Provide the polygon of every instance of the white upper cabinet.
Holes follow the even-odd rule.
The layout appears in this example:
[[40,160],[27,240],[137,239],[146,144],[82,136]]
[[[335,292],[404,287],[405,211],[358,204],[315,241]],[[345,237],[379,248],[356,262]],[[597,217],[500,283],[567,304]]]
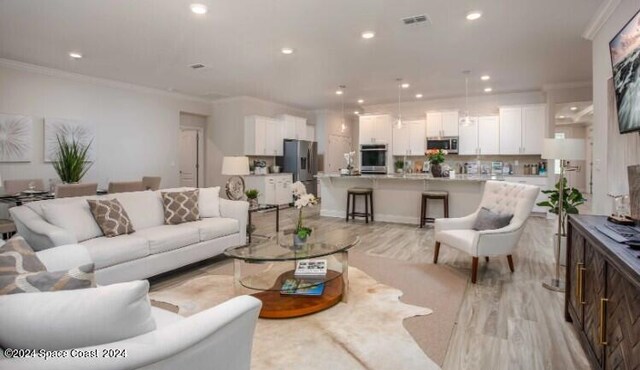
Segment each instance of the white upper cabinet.
[[392,126],[391,117],[388,115],[372,115],[370,116],[360,116],[359,121],[359,144],[392,144]]
[[546,124],[546,105],[529,105],[518,107],[504,107],[500,108],[500,154],[505,154],[509,155],[518,154],[524,154],[539,155],[542,151],[542,145]]
[[498,116],[482,116],[478,118],[478,154],[485,155],[495,155],[500,154],[500,122]]
[[399,156],[410,155],[424,155],[426,145],[425,120],[416,120],[414,121],[403,121],[403,126],[400,128],[393,124],[393,143],[392,147],[393,155]]
[[459,136],[459,111],[443,111],[441,112],[427,112],[426,133],[426,137],[438,137]]
[[542,154],[542,146],[545,132],[546,122],[546,105],[536,105],[534,106],[526,106],[522,108],[522,150],[523,154],[532,154],[537,155]]
[[276,118],[281,122],[282,127],[283,137],[285,139],[306,140],[308,135],[307,130],[307,126],[305,118],[289,115],[283,114],[285,115],[280,115]]
[[458,149],[459,155],[474,155],[478,154],[478,123],[476,117],[471,117],[471,123],[467,125],[459,125],[459,147]]
[[281,122],[268,117],[256,116],[246,116],[245,121],[244,154],[254,156],[278,156],[283,155],[283,139],[282,135]]
[[504,107],[500,109],[500,140],[499,144],[500,154],[507,155],[514,155],[521,154],[522,144],[522,107]]

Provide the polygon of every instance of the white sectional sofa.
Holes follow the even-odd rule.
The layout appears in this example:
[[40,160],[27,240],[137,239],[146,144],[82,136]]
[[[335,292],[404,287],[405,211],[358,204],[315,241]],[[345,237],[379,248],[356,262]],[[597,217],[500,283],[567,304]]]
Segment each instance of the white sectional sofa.
[[[221,254],[226,248],[245,244],[248,212],[248,203],[218,198],[220,216],[204,218],[200,220],[176,225],[165,225],[162,201],[160,192],[184,190],[180,189],[166,189],[158,191],[143,191],[100,196],[55,199],[28,203],[10,210],[20,235],[37,251],[41,251],[54,259],[66,260],[88,255],[95,264],[97,283],[103,285],[146,278]],[[103,236],[89,209],[86,199],[117,198],[125,209],[135,229],[135,233],[109,238]]]

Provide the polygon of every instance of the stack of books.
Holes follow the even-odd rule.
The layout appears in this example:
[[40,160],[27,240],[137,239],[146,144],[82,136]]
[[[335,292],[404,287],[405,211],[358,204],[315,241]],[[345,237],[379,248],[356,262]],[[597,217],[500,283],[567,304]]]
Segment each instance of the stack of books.
[[322,295],[324,288],[324,283],[316,281],[311,281],[299,279],[286,279],[282,285],[280,293],[284,295],[290,295],[313,296],[318,296]]
[[325,279],[327,272],[327,259],[319,259],[317,260],[303,260],[297,261],[296,269],[294,273],[294,277],[301,279]]
[[286,295],[318,296],[322,295],[324,288],[324,284],[323,280],[327,274],[327,260],[323,259],[318,260],[303,260],[297,261],[296,268],[294,274],[294,278],[286,279],[281,288],[281,294]]

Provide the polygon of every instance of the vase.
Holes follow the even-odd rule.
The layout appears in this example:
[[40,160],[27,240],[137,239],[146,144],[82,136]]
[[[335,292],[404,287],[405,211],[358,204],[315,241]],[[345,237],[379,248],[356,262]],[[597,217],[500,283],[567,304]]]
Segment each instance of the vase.
[[433,177],[442,177],[442,169],[441,164],[437,163],[431,163],[431,172]]
[[299,234],[295,233],[293,235],[293,243],[295,247],[299,247],[304,246],[307,240],[307,237],[302,238],[297,235]]

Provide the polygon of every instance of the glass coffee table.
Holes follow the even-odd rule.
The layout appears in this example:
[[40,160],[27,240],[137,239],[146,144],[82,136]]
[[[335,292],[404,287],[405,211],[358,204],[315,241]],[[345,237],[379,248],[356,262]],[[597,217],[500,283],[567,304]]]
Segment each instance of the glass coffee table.
[[[321,311],[347,299],[348,285],[348,250],[359,243],[359,236],[345,230],[315,230],[303,246],[294,246],[292,230],[285,230],[274,237],[243,246],[230,248],[225,251],[225,255],[234,259],[234,287],[237,294],[249,294],[261,300],[263,305],[260,314],[261,318],[290,318],[302,316]],[[294,272],[298,261],[307,259],[318,260],[326,260],[327,272],[323,278],[304,279],[309,289],[317,285],[324,284],[323,294],[315,296],[282,294],[281,290],[283,283],[288,279],[295,279]]]

